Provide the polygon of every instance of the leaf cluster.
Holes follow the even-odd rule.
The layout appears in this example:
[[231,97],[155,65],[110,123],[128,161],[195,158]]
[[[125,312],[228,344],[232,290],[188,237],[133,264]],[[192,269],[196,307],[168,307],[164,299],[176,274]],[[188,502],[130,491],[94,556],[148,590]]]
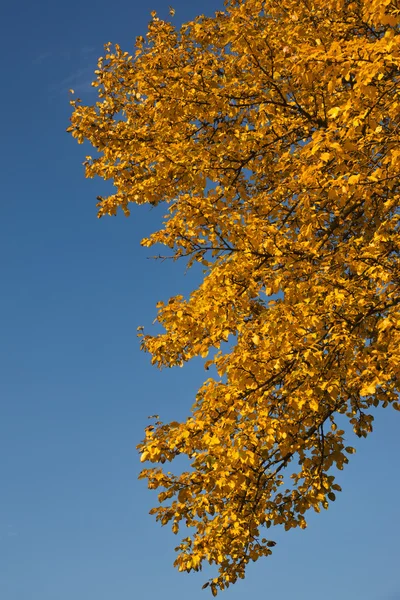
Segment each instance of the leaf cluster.
[[[157,423],[147,428],[140,458],[156,465],[141,472],[151,489],[159,489],[159,505],[151,511],[163,525],[170,523],[175,534],[183,523],[191,533],[177,547],[176,565],[180,571],[200,570],[204,561],[218,566],[218,576],[207,583],[214,595],[244,576],[248,562],[270,554],[274,543],[261,532],[273,525],[306,528],[306,512],[328,507],[340,490],[332,471],[343,468],[354,449],[346,446],[343,416],[360,438],[372,431],[372,408],[391,405],[399,411],[400,336],[399,239],[400,106],[399,87],[400,63],[399,8],[396,0],[231,0],[213,18],[199,17],[177,29],[153,13],[146,38],[138,38],[133,55],[109,44],[96,72],[97,103],[91,107],[74,100],[70,131],[79,142],[89,141],[99,154],[86,160],[86,176],[113,180],[117,192],[98,201],[99,216],[116,214],[119,208],[128,216],[131,203],[166,204],[164,226],[142,242],[146,246],[163,243],[175,257],[203,264],[205,278],[187,299],[180,295],[158,305],[158,320],[165,332],[156,336],[141,333],[142,345],[159,367],[181,366],[193,357],[213,355],[205,364],[216,371],[200,388],[191,414],[185,422]],[[191,468],[176,476],[159,465],[180,455],[188,456]]]

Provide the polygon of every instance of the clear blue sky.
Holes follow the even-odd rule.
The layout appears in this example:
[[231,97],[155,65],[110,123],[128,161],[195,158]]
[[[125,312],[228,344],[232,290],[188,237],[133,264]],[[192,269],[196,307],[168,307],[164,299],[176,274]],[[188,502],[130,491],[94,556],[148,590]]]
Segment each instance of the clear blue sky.
[[[154,496],[136,479],[140,466],[135,448],[147,423],[147,415],[159,412],[163,420],[186,417],[204,373],[199,361],[177,370],[160,372],[150,366],[149,357],[140,353],[135,328],[153,322],[156,301],[193,288],[193,275],[184,276],[183,265],[147,260],[152,251],[139,247],[139,240],[156,227],[161,213],[143,207],[132,210],[132,217],[96,219],[96,195],[108,191],[102,180],[85,181],[81,165],[85,151],[65,132],[70,112],[67,88],[73,88],[89,103],[96,98],[89,84],[104,43],[111,40],[130,50],[136,36],[144,33],[151,9],[166,17],[170,0],[54,1],[4,2],[0,12],[2,48],[1,103],[0,323],[0,596],[2,600],[194,600],[209,597],[209,591],[199,590],[207,574],[183,575],[171,568],[177,538],[157,525],[148,514]],[[389,408],[377,414],[376,430],[369,440],[357,442],[358,452],[339,480],[344,490],[331,510],[311,518],[308,530],[288,533],[276,531],[277,546],[273,557],[249,567],[247,578],[223,594],[225,598],[320,600],[400,600],[399,562],[399,415]],[[221,8],[222,0],[206,0],[196,3],[175,0],[176,23]]]

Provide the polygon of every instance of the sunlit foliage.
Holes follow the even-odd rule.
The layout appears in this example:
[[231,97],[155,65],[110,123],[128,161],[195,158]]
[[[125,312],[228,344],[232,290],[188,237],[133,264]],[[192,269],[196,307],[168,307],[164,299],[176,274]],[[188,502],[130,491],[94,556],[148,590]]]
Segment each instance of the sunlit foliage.
[[[164,329],[160,336],[141,333],[143,346],[158,367],[182,365],[194,356],[208,357],[206,367],[213,374],[199,390],[190,417],[184,422],[154,422],[140,447],[141,460],[155,464],[141,473],[151,489],[159,489],[159,505],[151,511],[164,526],[169,523],[176,534],[181,523],[190,529],[177,548],[176,566],[182,571],[200,570],[203,561],[217,565],[218,575],[206,584],[214,594],[244,576],[247,562],[269,555],[274,544],[264,531],[272,525],[305,528],[307,510],[326,508],[340,489],[332,472],[343,468],[354,448],[346,447],[344,422],[361,438],[372,432],[372,408],[391,405],[399,411],[400,337],[399,184],[400,162],[400,61],[399,10],[397,0],[231,0],[211,19],[201,16],[177,29],[153,13],[146,38],[138,38],[132,55],[109,43],[96,71],[97,104],[89,107],[74,99],[70,131],[79,142],[88,141],[99,153],[86,159],[86,175],[112,180],[117,191],[107,198],[99,197],[99,216],[116,214],[119,208],[128,216],[131,203],[165,204],[167,214],[161,230],[142,241],[145,246],[163,243],[174,257],[203,264],[204,279],[188,299],[180,295],[158,305],[158,321]],[[192,467],[176,476],[159,465],[185,454]]]

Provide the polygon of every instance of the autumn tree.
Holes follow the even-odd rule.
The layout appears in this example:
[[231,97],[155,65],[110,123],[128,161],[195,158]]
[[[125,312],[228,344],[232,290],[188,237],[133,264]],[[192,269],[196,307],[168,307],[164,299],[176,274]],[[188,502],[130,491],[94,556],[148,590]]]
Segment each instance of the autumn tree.
[[[326,508],[340,489],[331,471],[344,467],[354,449],[345,445],[346,424],[361,438],[372,432],[373,408],[390,405],[399,411],[400,339],[399,183],[400,165],[400,21],[398,0],[226,0],[224,9],[210,18],[201,16],[177,29],[153,13],[146,37],[138,37],[132,54],[108,43],[94,80],[99,99],[92,107],[74,99],[70,131],[79,142],[88,141],[98,152],[85,161],[86,175],[114,181],[115,194],[98,198],[98,216],[115,215],[119,208],[128,216],[131,203],[165,204],[167,213],[161,229],[142,241],[144,246],[163,243],[174,258],[186,257],[188,264],[202,263],[204,278],[188,298],[179,295],[159,304],[157,320],[164,330],[159,336],[142,332],[142,345],[158,367],[181,366],[195,356],[208,357],[205,367],[215,374],[204,381],[186,422],[153,423],[139,447],[142,461],[154,463],[140,474],[159,495],[159,505],[150,511],[164,525],[169,523],[176,534],[182,524],[189,528],[177,549],[176,565],[180,571],[199,570],[204,562],[217,565],[218,575],[208,583],[214,595],[243,576],[248,562],[270,554],[273,543],[263,531],[273,525],[305,528],[307,510]],[[186,455],[189,468],[176,476],[160,465]]]

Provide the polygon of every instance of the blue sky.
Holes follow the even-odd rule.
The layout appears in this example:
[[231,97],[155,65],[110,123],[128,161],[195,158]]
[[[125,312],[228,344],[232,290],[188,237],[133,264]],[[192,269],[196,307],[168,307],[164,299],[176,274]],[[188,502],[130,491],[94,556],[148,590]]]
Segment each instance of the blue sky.
[[[113,41],[130,50],[136,36],[144,33],[151,9],[167,17],[169,0],[136,0],[46,2],[22,1],[1,6],[2,49],[1,139],[0,294],[0,597],[5,600],[183,600],[209,597],[200,587],[208,574],[182,575],[172,568],[177,537],[158,526],[148,514],[153,496],[137,478],[140,466],[135,446],[141,440],[148,414],[159,413],[163,420],[185,418],[205,373],[196,361],[182,369],[159,372],[140,351],[135,328],[153,322],[156,301],[192,289],[196,277],[184,274],[183,265],[149,260],[151,250],[140,248],[140,239],[157,227],[161,212],[142,207],[132,210],[132,217],[96,219],[96,195],[108,192],[101,180],[85,181],[81,165],[85,151],[65,132],[70,112],[68,89],[73,87],[88,103],[96,99],[89,84],[104,42]],[[400,522],[399,515],[399,415],[389,408],[376,414],[376,430],[369,440],[357,442],[358,452],[339,479],[344,491],[329,511],[311,518],[308,530],[274,534],[278,544],[272,557],[249,567],[247,578],[223,594],[227,598],[319,600],[400,600],[398,570]],[[222,0],[207,0],[197,3],[175,1],[177,23],[221,8]]]

